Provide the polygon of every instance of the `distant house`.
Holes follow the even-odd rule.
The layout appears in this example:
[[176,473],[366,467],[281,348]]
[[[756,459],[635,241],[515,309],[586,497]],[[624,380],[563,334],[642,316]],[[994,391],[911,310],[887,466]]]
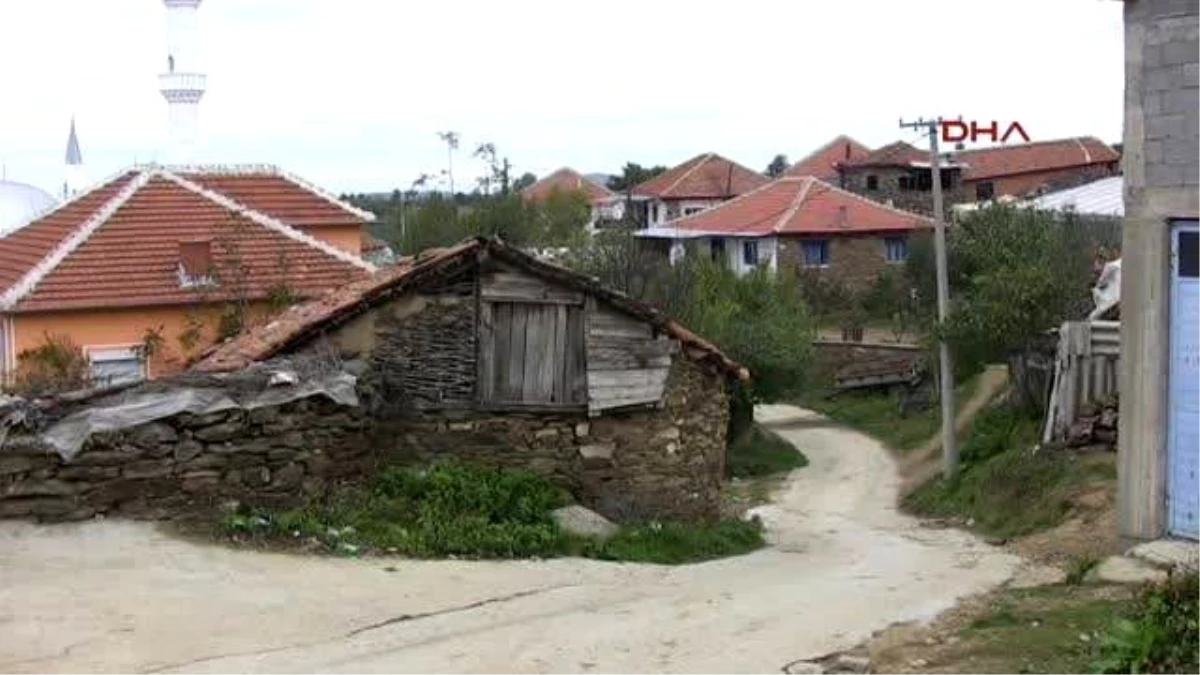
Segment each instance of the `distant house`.
[[[837,162],[839,186],[851,192],[897,208],[929,216],[933,216],[932,171],[929,152],[899,140],[862,156]],[[945,209],[969,199],[963,185],[962,168],[952,159],[946,156],[940,166],[940,177]]]
[[910,236],[933,226],[931,219],[881,204],[811,177],[783,177],[709,210],[671,221],[665,226],[638,233],[642,238],[669,241],[672,262],[688,255],[706,255],[725,262],[740,275],[764,264],[774,271],[788,265],[858,288],[865,288],[883,271],[907,261]]
[[625,199],[619,194],[569,168],[564,167],[542,178],[522,191],[522,195],[528,202],[543,203],[554,194],[580,193],[587,199],[592,209],[589,227],[594,227],[607,221],[617,221],[623,219],[625,212]]
[[[270,167],[145,167],[132,168],[74,197],[0,239],[0,366],[8,383],[19,368],[22,353],[42,345],[47,336],[63,335],[84,350],[97,384],[110,384],[160,375],[179,368],[192,350],[200,350],[219,338],[223,328],[237,329],[226,310],[239,307],[241,322],[263,317],[273,306],[319,295],[374,272],[375,267],[362,258],[364,228],[372,217],[299,178]],[[151,334],[162,340],[151,354],[144,349]]]
[[1112,148],[1098,139],[1090,136],[960,151],[955,154],[958,162],[963,165],[962,183],[969,197],[976,201],[984,201],[1001,196],[1025,197],[1036,193],[1064,189],[1116,174],[1119,170],[1120,155]]
[[807,156],[795,163],[785,172],[783,176],[798,177],[811,176],[827,182],[836,184],[839,176],[838,164],[861,159],[870,154],[870,148],[845,135],[839,135]]
[[714,153],[704,153],[632,188],[633,197],[640,198],[643,220],[649,227],[657,227],[671,220],[701,212],[768,183],[770,179],[764,175]]

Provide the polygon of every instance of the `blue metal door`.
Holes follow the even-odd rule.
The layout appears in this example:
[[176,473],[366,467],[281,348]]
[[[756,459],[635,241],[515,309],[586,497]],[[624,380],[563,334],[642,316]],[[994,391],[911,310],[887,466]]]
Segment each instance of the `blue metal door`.
[[1167,477],[1168,527],[1170,534],[1197,539],[1200,513],[1200,364],[1200,235],[1196,220],[1175,221],[1171,230],[1170,333],[1169,337],[1170,361],[1168,401],[1168,473]]

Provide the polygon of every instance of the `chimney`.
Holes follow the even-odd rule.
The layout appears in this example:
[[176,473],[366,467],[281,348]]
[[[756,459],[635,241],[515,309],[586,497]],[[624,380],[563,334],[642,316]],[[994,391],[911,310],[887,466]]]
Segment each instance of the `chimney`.
[[844,146],[844,158],[849,161],[851,154],[851,145],[847,142]]
[[208,278],[211,272],[212,264],[211,240],[198,240],[196,241],[181,241],[179,245],[179,262],[181,274],[187,279],[199,280]]
[[838,218],[837,225],[839,228],[843,228],[847,227],[847,207],[844,205],[838,207]]

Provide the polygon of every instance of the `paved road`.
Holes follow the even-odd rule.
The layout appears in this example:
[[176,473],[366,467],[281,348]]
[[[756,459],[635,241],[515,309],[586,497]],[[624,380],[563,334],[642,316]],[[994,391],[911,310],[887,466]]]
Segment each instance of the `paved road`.
[[483,562],[330,559],[240,551],[179,541],[144,523],[101,521],[49,528],[17,523],[0,523],[0,671],[245,672],[647,672],[777,672],[783,664],[851,646],[893,622],[932,616],[962,596],[1000,584],[1011,576],[1020,561],[955,530],[926,530],[894,510],[897,476],[892,460],[876,442],[791,406],[762,406],[757,414],[809,455],[811,465],[792,474],[772,504],[761,508],[773,546],[743,557],[675,568],[575,560]]

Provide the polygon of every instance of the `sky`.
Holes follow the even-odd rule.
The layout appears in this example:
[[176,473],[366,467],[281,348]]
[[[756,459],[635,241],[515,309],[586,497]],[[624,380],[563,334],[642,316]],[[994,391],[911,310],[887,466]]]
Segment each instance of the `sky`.
[[[209,86],[200,108],[201,162],[276,164],[336,192],[367,192],[406,188],[421,174],[446,169],[448,151],[437,132],[456,131],[462,139],[453,159],[456,188],[471,187],[484,168],[470,154],[481,143],[492,142],[518,173],[546,174],[564,165],[585,172],[617,173],[625,161],[672,166],[702,152],[716,152],[761,171],[778,152],[795,161],[843,132],[874,148],[899,139],[921,144],[916,132],[898,128],[899,119],[940,116],[1020,124],[1034,141],[1084,134],[1119,143],[1123,117],[1123,3],[1107,0],[803,0],[676,1],[448,0],[204,0],[199,10],[200,61]],[[6,177],[54,191],[61,185],[67,132],[74,114],[89,180],[98,181],[134,163],[164,159],[167,111],[155,79],[166,65],[165,10],[161,0],[0,0],[0,159]]]

